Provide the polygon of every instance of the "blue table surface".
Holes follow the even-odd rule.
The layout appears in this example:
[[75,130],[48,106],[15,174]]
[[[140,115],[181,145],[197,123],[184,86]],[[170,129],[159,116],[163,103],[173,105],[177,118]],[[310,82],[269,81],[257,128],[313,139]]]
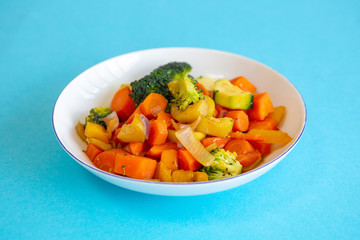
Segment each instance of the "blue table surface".
[[[18,1],[2,0],[0,4],[0,122],[0,239],[211,239],[360,239],[360,167],[359,146],[360,32],[360,1],[207,1],[83,1]],[[264,63],[286,76],[299,90],[307,106],[308,120],[304,135],[293,151],[277,166],[255,181],[227,191],[208,195],[191,197],[166,197],[143,194],[123,189],[97,178],[79,165],[60,147],[52,128],[52,110],[59,93],[76,76],[93,65],[109,58],[136,50],[173,46],[211,48],[243,55]]]

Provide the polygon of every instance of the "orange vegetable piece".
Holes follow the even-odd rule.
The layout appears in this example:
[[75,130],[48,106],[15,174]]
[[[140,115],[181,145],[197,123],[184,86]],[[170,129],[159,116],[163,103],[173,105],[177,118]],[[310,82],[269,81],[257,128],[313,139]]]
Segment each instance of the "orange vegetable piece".
[[263,92],[263,93],[254,94],[254,101],[253,108],[247,111],[250,120],[264,120],[268,115],[270,113],[274,112],[274,108],[272,102],[268,93],[267,92]]
[[152,121],[151,122],[150,132],[149,136],[148,143],[152,145],[157,145],[165,143],[167,139],[168,134],[167,125],[165,121],[159,120],[154,120]]
[[259,160],[260,158],[261,160],[261,153],[258,151],[250,151],[252,152],[241,153],[243,154],[238,154],[237,159],[244,168],[249,167]]
[[172,172],[172,182],[194,182],[194,172],[190,170],[186,170],[180,169],[181,170],[176,170]]
[[171,121],[171,119],[173,119],[170,113],[162,112],[160,112],[157,117],[157,120],[161,120],[165,122],[167,126],[168,129],[172,124]]
[[187,170],[196,171],[202,168],[202,164],[197,161],[186,149],[179,149],[178,154],[178,164],[180,169]]
[[216,144],[217,148],[223,148],[230,140],[229,138],[225,137],[208,137],[206,138],[205,138],[200,141],[201,143],[205,148],[210,145],[214,143]]
[[238,132],[238,131],[236,132],[230,132],[228,136],[232,139],[241,139],[257,141],[264,141],[265,139],[265,137],[263,136],[253,135],[253,134]]
[[115,173],[138,179],[152,179],[154,175],[157,163],[157,161],[153,159],[144,157],[136,156],[132,155],[128,153],[123,153],[125,154],[118,154],[116,155],[114,171]]
[[178,151],[174,149],[168,149],[170,150],[165,150],[162,152],[160,162],[162,162],[168,169],[173,170],[178,170]]
[[243,139],[233,139],[226,144],[225,149],[226,150],[232,152],[236,152],[238,155],[243,153],[255,151],[255,149],[247,140]]
[[170,182],[172,181],[172,177],[171,176],[172,172],[170,168],[169,170],[166,165],[162,162],[158,162],[156,168],[154,176],[154,179],[158,179],[162,182]]
[[201,182],[208,181],[208,176],[205,172],[201,172],[197,171],[193,173],[195,182]]
[[250,93],[255,93],[256,89],[256,88],[248,79],[243,76],[239,76],[231,80],[230,82],[234,85],[245,91],[252,92]]
[[87,149],[86,149],[85,153],[92,162],[93,162],[97,155],[98,155],[104,151],[98,147],[94,144],[91,143],[87,145]]
[[130,95],[131,94],[131,90],[127,87],[123,87],[118,90],[115,94],[111,102],[110,108],[112,111],[116,111],[120,121],[124,121],[128,119],[130,115],[134,112],[135,108],[135,103],[132,99]]
[[[118,127],[112,134],[112,138],[110,139],[116,143],[124,144],[124,142],[117,138],[117,136],[119,133],[121,129],[121,127]],[[123,125],[122,123],[121,126]]]
[[225,117],[229,117],[233,119],[234,121],[233,127],[233,131],[237,131],[244,132],[248,130],[249,124],[249,120],[248,116],[244,111],[238,110],[231,110],[233,111],[228,111],[225,116]]
[[98,154],[96,158],[94,159],[93,164],[98,168],[104,171],[110,172],[110,173],[114,171],[115,161],[116,155],[119,154],[127,154],[127,152],[121,149],[112,149],[112,150],[101,152],[103,153]]
[[249,142],[243,139],[233,139],[225,146],[225,150],[238,153],[237,154],[237,159],[243,167],[247,167],[251,165],[257,161],[261,156],[261,153],[254,148]]
[[160,94],[154,93],[150,93],[144,100],[140,105],[141,111],[143,115],[149,119],[151,119],[155,117],[152,111],[155,108],[159,108],[159,111],[165,111],[168,102],[166,98]]
[[215,104],[215,108],[214,117],[216,118],[220,117],[224,117],[228,110],[229,109],[227,109],[224,107],[217,104]]
[[266,143],[274,143],[285,144],[289,143],[292,139],[287,133],[277,130],[273,130],[257,129],[251,129],[249,132],[249,134],[260,136],[265,138],[265,140],[261,142]]
[[273,112],[268,115],[268,118],[273,119],[277,124],[278,125],[279,125],[282,119],[285,114],[286,108],[285,106],[278,106],[274,108],[274,112]]
[[153,158],[160,158],[163,151],[171,149],[173,149],[177,150],[178,148],[176,143],[170,142],[166,142],[166,143],[159,145],[155,145],[150,148],[147,152],[146,155]]
[[129,145],[130,152],[134,155],[138,156],[145,152],[146,148],[146,143],[144,142],[130,142]]
[[260,129],[273,130],[277,130],[277,122],[274,120],[270,118],[266,118],[263,120],[259,120],[251,121],[249,122],[249,126],[248,130],[255,129]]
[[196,86],[200,89],[201,89],[204,95],[209,96],[209,92],[207,90],[204,86],[204,85],[200,83],[196,83]]
[[271,144],[269,143],[262,143],[258,141],[249,141],[254,148],[260,152],[262,156],[264,156],[270,153],[271,151]]
[[125,124],[129,124],[132,123],[133,120],[136,114],[142,114],[141,109],[141,104],[139,104],[139,105],[135,110],[125,122]]

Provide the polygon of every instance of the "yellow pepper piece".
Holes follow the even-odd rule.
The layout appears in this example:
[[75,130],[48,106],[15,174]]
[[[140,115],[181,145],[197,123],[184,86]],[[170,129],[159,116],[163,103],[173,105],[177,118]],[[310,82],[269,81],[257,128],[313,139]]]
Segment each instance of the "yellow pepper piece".
[[227,136],[232,130],[234,121],[233,119],[227,117],[221,118],[215,118],[211,117],[209,118],[202,118],[196,129],[196,131],[202,132],[202,133],[214,136],[223,137]]

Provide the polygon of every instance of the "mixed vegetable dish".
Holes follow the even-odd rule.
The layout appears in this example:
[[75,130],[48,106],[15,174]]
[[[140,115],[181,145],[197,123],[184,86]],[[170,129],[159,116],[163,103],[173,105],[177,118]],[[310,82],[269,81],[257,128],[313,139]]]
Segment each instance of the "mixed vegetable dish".
[[236,77],[232,80],[222,79],[216,80],[209,77],[201,77],[195,78],[189,74],[192,68],[187,62],[171,62],[155,69],[143,78],[121,86],[114,95],[109,106],[94,107],[85,119],[84,123],[78,122],[76,129],[78,136],[87,143],[87,147],[84,151],[95,167],[107,172],[132,178],[165,182],[195,182],[216,180],[235,176],[255,168],[271,151],[274,146],[286,144],[292,140],[290,136],[278,128],[286,110],[284,106],[273,106],[270,96],[267,92],[257,92],[256,87],[244,76]]

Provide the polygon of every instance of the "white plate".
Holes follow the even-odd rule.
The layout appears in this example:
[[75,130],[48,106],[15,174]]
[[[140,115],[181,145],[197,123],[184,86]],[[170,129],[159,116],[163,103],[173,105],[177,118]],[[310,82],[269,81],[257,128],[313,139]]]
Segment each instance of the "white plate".
[[[293,148],[299,140],[304,130],[306,121],[306,109],[302,97],[293,85],[283,76],[265,65],[248,58],[238,55],[214,50],[194,48],[160,48],[134,52],[109,59],[90,68],[78,76],[67,85],[58,98],[53,111],[53,126],[55,134],[65,151],[83,167],[103,179],[121,187],[140,192],[152,194],[174,196],[183,196],[207,194],[234,188],[257,178],[279,163]],[[228,179],[197,183],[171,183],[153,182],[133,179],[108,173],[94,167],[83,151],[86,147],[85,143],[80,140],[75,131],[75,126],[79,120],[83,122],[90,109],[97,106],[109,106],[113,96],[121,84],[136,80],[149,73],[157,67],[172,61],[186,61],[193,67],[191,73],[194,77],[201,76],[208,76],[216,78],[225,78],[229,79],[242,75],[248,78],[257,88],[259,92],[267,91],[270,95],[274,106],[284,105],[287,110],[285,118],[280,127],[284,131],[294,138],[292,142],[268,155],[256,169]]]

